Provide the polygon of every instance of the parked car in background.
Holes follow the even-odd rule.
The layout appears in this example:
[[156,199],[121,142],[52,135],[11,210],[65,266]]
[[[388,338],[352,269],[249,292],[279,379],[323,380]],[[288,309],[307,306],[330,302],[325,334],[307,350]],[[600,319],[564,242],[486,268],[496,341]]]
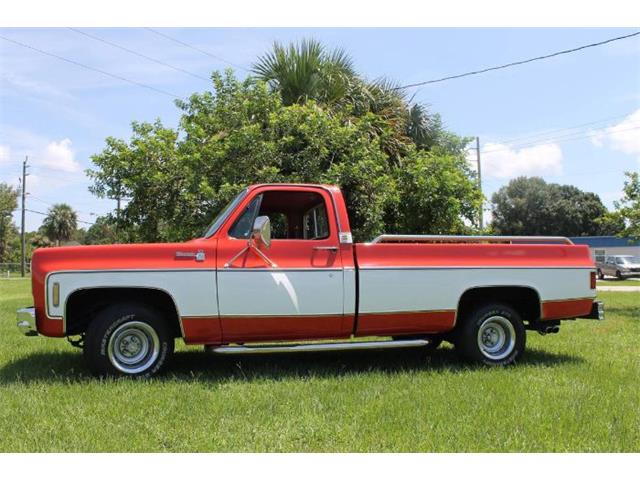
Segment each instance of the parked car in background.
[[599,279],[603,279],[606,275],[615,277],[621,280],[627,278],[636,277],[640,278],[640,257],[636,257],[629,255],[614,255],[606,257],[604,262],[597,262],[597,271]]

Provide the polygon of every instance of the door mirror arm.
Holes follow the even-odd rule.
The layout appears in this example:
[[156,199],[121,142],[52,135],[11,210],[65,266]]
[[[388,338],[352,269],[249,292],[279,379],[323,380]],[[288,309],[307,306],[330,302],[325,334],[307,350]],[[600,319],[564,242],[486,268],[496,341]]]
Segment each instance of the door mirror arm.
[[251,234],[247,242],[247,246],[243,249],[224,265],[224,268],[230,268],[235,261],[247,252],[251,250],[274,269],[278,266],[266,256],[260,249],[263,248],[269,248],[271,244],[271,234],[270,221],[268,216],[260,216],[255,219]]

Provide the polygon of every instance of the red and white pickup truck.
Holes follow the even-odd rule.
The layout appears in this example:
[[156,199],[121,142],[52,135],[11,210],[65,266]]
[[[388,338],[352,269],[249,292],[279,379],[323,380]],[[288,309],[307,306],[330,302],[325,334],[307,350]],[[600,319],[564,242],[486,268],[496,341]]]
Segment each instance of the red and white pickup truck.
[[[588,318],[603,319],[603,304],[594,301],[596,271],[587,246],[578,246],[561,237],[519,237],[383,235],[368,243],[353,244],[345,202],[336,186],[271,184],[251,186],[240,193],[215,219],[202,237],[183,243],[64,247],[37,249],[32,258],[32,290],[35,307],[18,310],[18,325],[27,335],[68,336],[76,346],[82,346],[90,370],[97,375],[151,376],[165,366],[173,352],[175,338],[182,337],[187,344],[201,344],[220,354],[237,353],[409,347],[435,348],[444,340],[452,342],[463,357],[495,366],[513,363],[524,353],[526,330],[556,334],[562,319]],[[351,337],[387,337],[374,341],[356,341]],[[283,343],[295,340],[316,341],[299,344]]]

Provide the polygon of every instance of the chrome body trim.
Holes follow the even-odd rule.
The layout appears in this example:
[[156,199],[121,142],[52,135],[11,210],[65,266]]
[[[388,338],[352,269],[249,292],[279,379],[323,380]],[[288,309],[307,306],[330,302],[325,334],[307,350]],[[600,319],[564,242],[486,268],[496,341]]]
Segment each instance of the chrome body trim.
[[36,322],[35,307],[24,308],[18,309],[16,313],[17,321],[17,326],[21,332],[26,336],[37,336],[38,334],[36,328]]
[[373,350],[393,348],[409,348],[426,346],[431,342],[421,339],[410,340],[384,341],[327,343],[305,344],[296,344],[253,346],[232,346],[204,347],[207,351],[219,354],[249,354],[311,352],[334,351],[359,350]]
[[502,236],[480,235],[472,235],[468,236],[462,235],[401,235],[383,234],[373,239],[369,244],[414,242],[415,243],[437,243],[441,242],[452,243],[507,243],[511,244],[515,243],[520,244],[557,244],[574,245],[568,238],[559,236]]

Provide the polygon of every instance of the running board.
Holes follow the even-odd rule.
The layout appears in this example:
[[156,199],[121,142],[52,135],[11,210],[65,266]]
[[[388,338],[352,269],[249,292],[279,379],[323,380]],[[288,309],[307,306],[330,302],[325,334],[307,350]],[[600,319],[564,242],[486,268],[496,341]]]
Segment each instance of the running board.
[[328,351],[361,350],[371,350],[395,348],[406,348],[427,346],[430,342],[422,339],[415,339],[413,340],[381,341],[357,342],[329,343],[305,344],[271,345],[255,346],[222,346],[218,347],[208,346],[205,347],[206,351],[221,354],[274,353],[317,352]]

